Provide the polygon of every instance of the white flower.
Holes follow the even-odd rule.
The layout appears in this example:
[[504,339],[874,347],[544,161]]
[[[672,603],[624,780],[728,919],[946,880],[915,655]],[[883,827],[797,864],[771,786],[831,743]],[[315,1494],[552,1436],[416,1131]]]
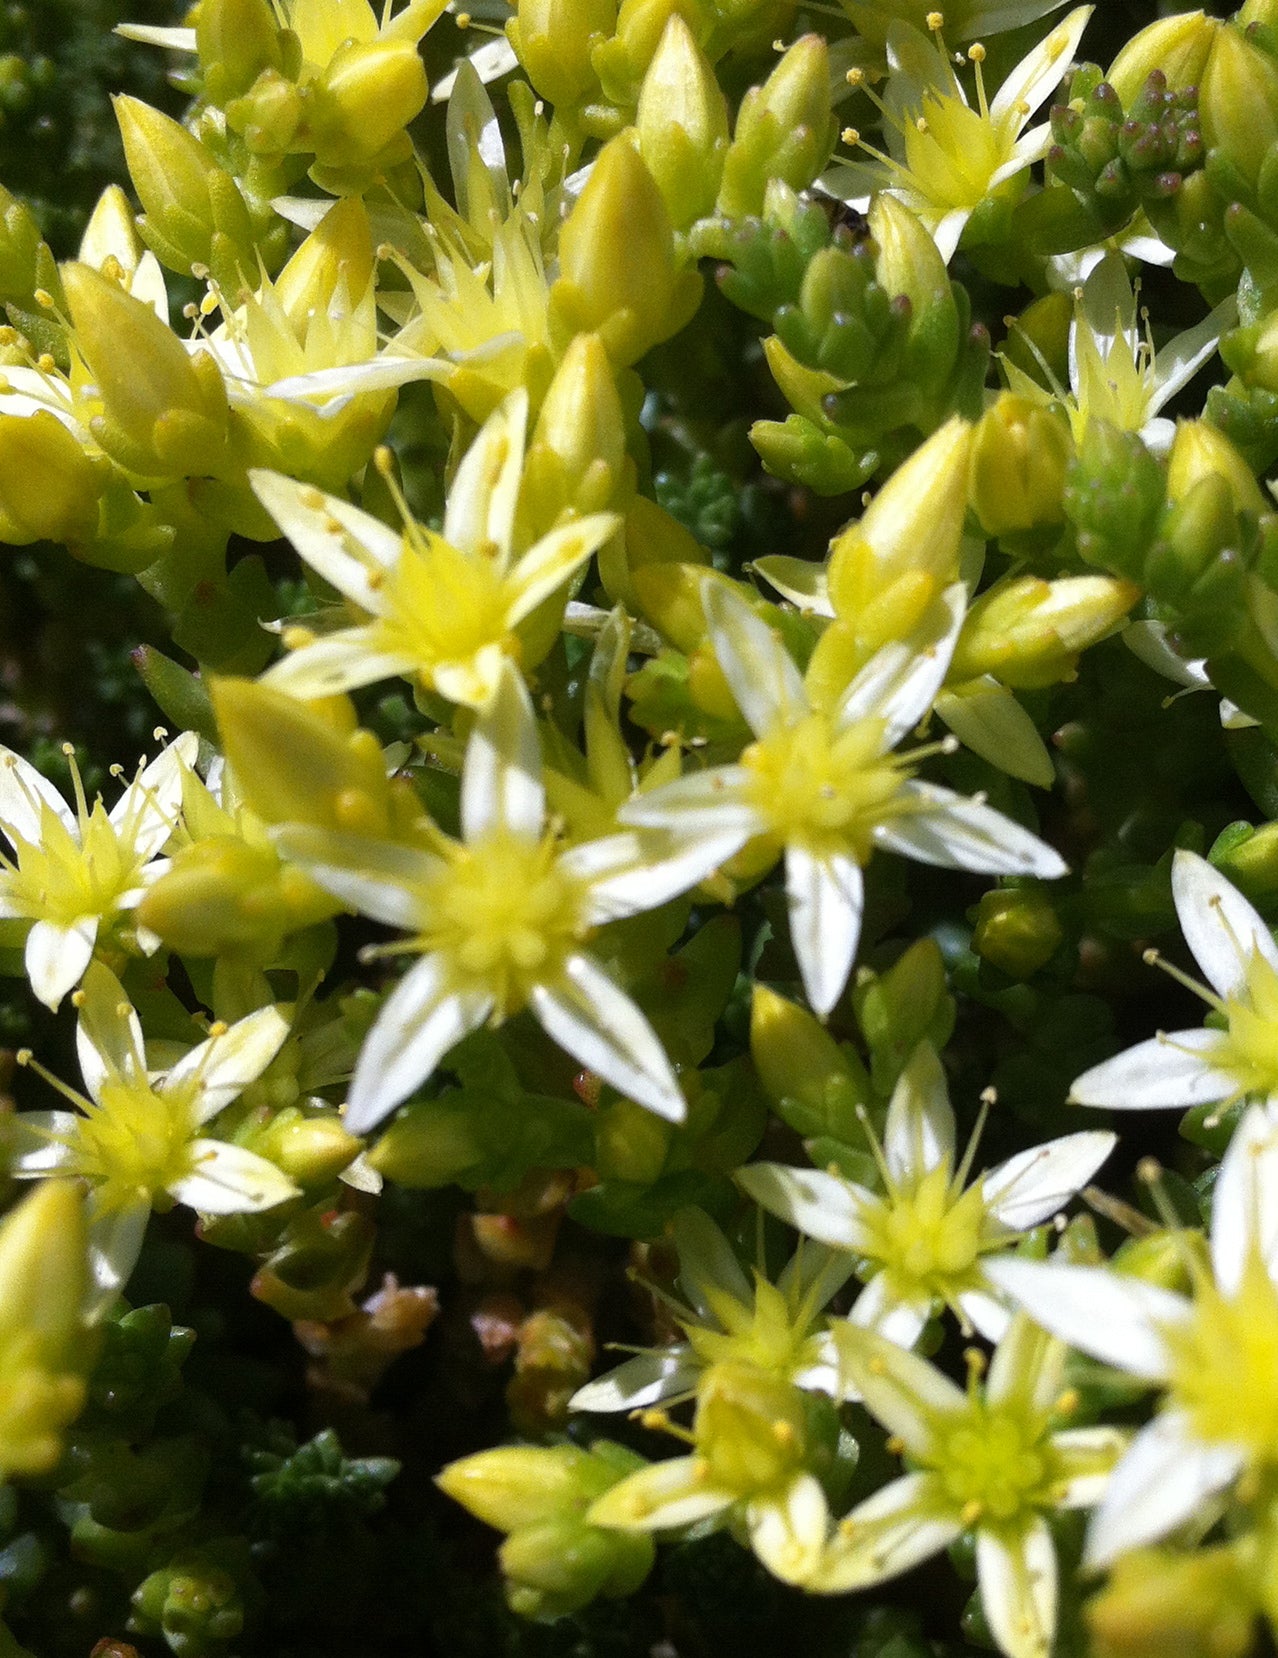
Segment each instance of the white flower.
[[840,1355],[869,1408],[900,1442],[914,1469],[861,1503],[841,1522],[808,1586],[828,1593],[867,1587],[906,1571],[968,1531],[975,1532],[977,1570],[982,1606],[993,1637],[1008,1658],[1048,1658],[1055,1636],[1058,1574],[1054,1545],[1044,1514],[1051,1510],[1087,1507],[1096,1501],[1125,1442],[1120,1430],[1102,1427],[1050,1431],[1051,1418],[1070,1404],[1062,1385],[1065,1348],[1019,1316],[994,1352],[984,1393],[975,1384],[983,1356],[971,1353],[972,1381],[966,1393],[923,1359],[870,1332],[846,1326],[837,1334]]
[[1172,892],[1183,933],[1211,988],[1190,984],[1222,1019],[1226,1028],[1198,1028],[1159,1034],[1088,1070],[1072,1084],[1072,1102],[1107,1109],[1186,1108],[1220,1103],[1222,1109],[1248,1095],[1278,1100],[1278,950],[1271,932],[1251,905],[1205,858],[1180,849],[1172,861]]
[[1155,353],[1151,340],[1143,333],[1132,286],[1122,254],[1110,250],[1096,263],[1081,289],[1075,292],[1075,315],[1069,331],[1069,389],[1060,386],[1048,368],[1051,393],[1004,357],[1003,365],[1010,389],[1038,403],[1057,401],[1066,409],[1076,442],[1081,441],[1089,420],[1102,419],[1121,429],[1138,433],[1154,453],[1165,454],[1176,431],[1174,422],[1158,413],[1213,355],[1223,334],[1237,323],[1236,299],[1231,295],[1198,324],[1180,334]]
[[926,715],[943,681],[963,615],[963,587],[956,583],[943,595],[948,624],[940,641],[922,651],[900,642],[881,649],[846,689],[831,715],[812,707],[797,668],[776,636],[731,590],[707,578],[701,596],[716,656],[755,739],[738,764],[691,774],[631,801],[618,814],[620,821],[691,835],[718,836],[733,852],[758,835],[785,849],[791,935],[809,1001],[818,1014],[827,1015],[844,989],[858,946],[863,900],[862,869],[877,846],[929,863],[983,872],[1060,876],[1067,867],[1051,847],[983,802],[912,777],[911,755],[890,752]]
[[249,1150],[201,1134],[200,1129],[241,1095],[273,1061],[290,1029],[277,1007],[265,1007],[230,1026],[213,1026],[209,1037],[164,1071],[148,1070],[139,1020],[116,977],[100,963],[92,963],[78,996],[77,1048],[87,1098],[34,1067],[79,1109],[19,1113],[13,1173],[19,1177],[78,1176],[89,1182],[90,1260],[101,1304],[123,1287],[137,1259],[150,1210],[183,1203],[210,1215],[262,1210],[297,1195],[297,1189],[275,1164]]
[[561,850],[545,821],[545,800],[533,713],[522,680],[507,660],[493,698],[477,720],[466,751],[461,794],[462,840],[455,842],[434,829],[433,851],[293,824],[275,832],[279,845],[323,886],[352,907],[411,935],[392,950],[421,954],[387,1000],[361,1051],[351,1083],[346,1123],[353,1133],[367,1132],[423,1082],[454,1043],[486,1021],[498,1022],[527,1005],[554,1041],[624,1094],[670,1120],[681,1121],[686,1107],[671,1065],[647,1019],[583,946],[592,930],[603,923],[656,907],[696,883],[726,855],[723,837],[677,838],[622,833]]
[[1278,1132],[1266,1110],[1252,1106],[1242,1118],[1221,1165],[1212,1205],[1209,1272],[1189,1250],[1193,1298],[1107,1269],[1006,1259],[990,1265],[991,1276],[1045,1328],[1102,1362],[1167,1388],[1161,1410],[1138,1435],[1118,1467],[1090,1528],[1085,1563],[1100,1568],[1121,1553],[1154,1542],[1186,1522],[1214,1513],[1213,1503],[1247,1471],[1271,1480],[1278,1463]]
[[1045,155],[1051,139],[1047,123],[1025,132],[1027,121],[1069,71],[1080,39],[1094,8],[1086,5],[1071,12],[1009,74],[991,101],[987,101],[982,72],[985,48],[975,44],[967,54],[976,67],[977,107],[973,109],[942,40],[932,40],[907,22],[892,23],[886,34],[890,72],[881,100],[889,154],[872,153],[873,161],[845,163],[822,179],[823,188],[862,209],[879,189],[899,198],[929,230],[947,264],[972,213],[1002,185]]
[[463,459],[450,490],[440,536],[410,521],[401,534],[351,504],[273,472],[255,471],[249,476],[258,497],[305,561],[368,617],[363,623],[318,636],[301,635],[299,647],[269,670],[263,681],[300,697],[315,698],[350,690],[397,674],[411,677],[455,702],[479,708],[493,695],[522,623],[575,573],[618,526],[615,514],[595,514],[554,529],[521,555],[514,550],[515,512],[522,473],[528,398],[524,390],[513,392],[485,424]]
[[867,1281],[849,1316],[854,1324],[874,1329],[904,1347],[912,1346],[939,1302],[946,1305],[989,1340],[1000,1339],[1010,1318],[986,1269],[985,1256],[1008,1249],[1022,1232],[1050,1218],[1089,1180],[1114,1147],[1117,1137],[1107,1132],[1079,1132],[1024,1151],[966,1185],[973,1146],[955,1169],[955,1124],[942,1068],[931,1045],[919,1044],[902,1074],[890,1101],[880,1157],[886,1191],[882,1196],[835,1172],[755,1162],[737,1171],[737,1181],[757,1203],[813,1239],[861,1257]]
[[[183,767],[194,762],[198,744],[196,733],[184,733],[139,771],[108,814],[99,797],[88,806],[70,745],[65,746],[76,794],[74,811],[36,769],[11,750],[0,748],[0,831],[13,849],[11,857],[0,853],[0,918],[31,921],[25,945],[25,967],[35,995],[52,1010],[79,983],[94,953],[100,930],[137,906],[148,883],[168,866],[157,858],[176,825],[181,800]],[[149,952],[159,941],[143,933],[138,945]]]

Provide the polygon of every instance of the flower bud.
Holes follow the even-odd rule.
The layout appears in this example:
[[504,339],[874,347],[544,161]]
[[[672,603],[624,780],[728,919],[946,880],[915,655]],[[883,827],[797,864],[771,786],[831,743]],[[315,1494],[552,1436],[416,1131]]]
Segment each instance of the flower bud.
[[722,174],[729,133],[727,106],[712,69],[683,18],[676,12],[669,20],[643,82],[635,118],[641,154],[658,185],[675,228],[683,230],[713,209]]
[[1049,581],[1031,575],[999,583],[970,607],[952,660],[951,673],[958,683],[990,673],[1012,688],[1037,688],[1074,678],[1080,652],[1110,632],[1141,595],[1136,585],[1112,577],[1090,575]]
[[362,1150],[362,1143],[346,1131],[336,1114],[306,1115],[297,1107],[289,1107],[277,1113],[263,1131],[243,1141],[252,1150],[273,1162],[301,1187],[327,1184],[338,1176]]
[[559,110],[570,110],[597,90],[598,83],[590,59],[595,44],[611,36],[618,20],[616,0],[519,0],[517,14],[507,25],[507,36],[536,92]]
[[565,513],[585,514],[622,507],[630,490],[633,469],[627,458],[625,420],[612,366],[598,334],[577,334],[572,341],[547,392],[526,455],[520,502],[534,540],[554,527]]
[[618,137],[601,149],[584,189],[562,227],[559,248],[561,274],[551,290],[550,305],[569,332],[597,332],[615,365],[629,365],[656,343],[676,333],[690,318],[700,300],[702,281],[694,271],[677,269],[671,222],[655,180],[628,138]]
[[51,411],[40,409],[27,416],[0,414],[0,540],[16,546],[46,539],[67,544],[83,543],[93,535],[98,525],[98,504],[108,468],[100,460],[97,464],[86,455],[82,444]]
[[298,142],[298,133],[306,112],[306,104],[298,87],[280,71],[269,67],[260,74],[246,93],[228,103],[225,110],[228,127],[242,136],[250,153],[255,156],[278,158],[301,146]]
[[986,893],[979,903],[972,947],[978,955],[1015,980],[1027,980],[1054,955],[1064,937],[1051,897],[1040,887],[997,889]]
[[862,980],[853,995],[860,1028],[873,1053],[875,1085],[891,1087],[920,1042],[926,1039],[937,1052],[943,1048],[953,1028],[955,1004],[947,989],[945,965],[938,945],[932,937],[915,941],[886,973]]
[[1271,509],[1250,466],[1236,447],[1220,430],[1205,419],[1182,419],[1177,422],[1175,434],[1167,460],[1167,499],[1178,503],[1204,477],[1217,477],[1227,485],[1236,511],[1252,513],[1258,517]]
[[856,1059],[839,1046],[812,1013],[772,991],[762,983],[755,983],[751,1007],[750,1046],[754,1064],[766,1093],[784,1120],[804,1137],[823,1135],[856,1143],[858,1131],[857,1107],[865,1104],[868,1094],[868,1079]]
[[304,340],[310,319],[328,314],[340,288],[350,309],[361,299],[373,278],[375,261],[371,226],[365,206],[358,196],[348,196],[336,202],[296,250],[275,281],[275,294],[299,339]]
[[1227,25],[1219,27],[1199,85],[1199,114],[1210,165],[1212,154],[1227,161],[1254,190],[1262,165],[1278,138],[1278,63],[1237,28]]
[[751,88],[742,100],[731,145],[725,158],[716,210],[731,218],[761,213],[768,182],[777,178],[794,190],[805,189],[816,178],[832,152],[838,125],[830,105],[828,48],[822,36],[809,33],[791,45],[763,86]]
[[1064,516],[1061,501],[1067,467],[1074,451],[1069,426],[1064,416],[1010,392],[1002,392],[978,423],[973,435],[969,481],[970,502],[987,536],[994,537],[1059,523]]
[[1256,1596],[1232,1543],[1185,1552],[1147,1548],[1131,1550],[1117,1559],[1106,1587],[1086,1605],[1085,1614],[1094,1658],[1162,1658],[1173,1652],[1180,1658],[1241,1658],[1251,1650],[1257,1613]]
[[415,1101],[402,1109],[369,1152],[369,1161],[375,1170],[396,1184],[411,1189],[432,1189],[449,1185],[482,1163],[487,1149],[476,1133],[468,1109],[445,1100]]
[[407,41],[378,41],[366,44],[351,42],[339,48],[314,86],[307,133],[318,164],[339,170],[368,164],[381,155],[425,105],[428,92],[427,74],[415,43]]
[[877,283],[889,296],[908,298],[910,306],[907,354],[902,372],[926,385],[938,385],[949,380],[961,342],[958,311],[945,263],[932,237],[914,212],[885,190],[876,196],[869,211],[869,228],[877,253],[875,265]]
[[236,183],[184,126],[136,98],[120,95],[113,102],[131,178],[145,213],[141,227],[145,241],[168,267],[188,276],[194,266],[208,266],[216,280],[232,293],[256,276],[256,256],[249,212]]
[[41,1183],[0,1221],[0,1476],[45,1474],[57,1463],[62,1451],[61,1432],[80,1411],[86,1390],[81,1372],[89,1360],[82,1311],[89,1284],[86,1230],[81,1193],[73,1182],[52,1179]]
[[90,428],[104,450],[128,470],[147,476],[203,476],[216,472],[222,462],[227,426],[227,398],[220,371],[206,352],[193,357],[147,305],[124,291],[119,285],[84,264],[70,263],[63,268],[63,282],[74,326],[74,342],[95,381],[103,412],[90,420]]
[[268,0],[202,0],[196,13],[196,41],[205,98],[218,108],[247,92],[262,71],[268,68],[281,69],[283,62],[280,34]]
[[268,842],[255,845],[230,834],[205,837],[176,852],[167,871],[147,887],[137,911],[137,921],[174,950],[198,957],[227,954],[246,954],[252,959],[270,960],[284,936],[338,913],[342,906],[295,866],[286,864]]
[[1104,79],[1114,88],[1125,110],[1135,101],[1151,73],[1156,70],[1165,75],[1169,88],[1175,91],[1200,84],[1218,35],[1224,27],[1223,23],[1199,11],[1178,13],[1155,21],[1139,31],[1119,52]]

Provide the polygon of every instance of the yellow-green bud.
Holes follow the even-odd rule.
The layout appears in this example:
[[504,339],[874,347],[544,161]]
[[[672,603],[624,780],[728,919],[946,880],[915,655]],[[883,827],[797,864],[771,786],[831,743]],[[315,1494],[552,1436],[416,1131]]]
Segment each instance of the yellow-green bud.
[[1050,897],[1038,888],[994,889],[983,896],[978,907],[977,924],[973,934],[973,948],[977,954],[1014,979],[1028,979],[1053,956],[1063,940],[1063,933]]
[[1133,1277],[1161,1288],[1191,1294],[1198,1271],[1208,1269],[1205,1238],[1198,1229],[1161,1229],[1144,1235],[1125,1239],[1112,1258],[1111,1265],[1114,1271]]
[[677,14],[670,17],[641,88],[635,123],[642,157],[657,183],[675,228],[682,230],[711,211],[719,189],[729,137],[727,105],[712,68],[683,18]]
[[617,0],[519,0],[517,14],[507,25],[507,36],[537,94],[559,109],[570,109],[596,91],[598,83],[590,60],[595,45],[611,36],[617,21]]
[[199,956],[246,953],[251,957],[273,955],[283,936],[338,913],[341,907],[296,866],[285,864],[270,844],[255,845],[231,835],[215,835],[178,850],[169,869],[147,888],[136,915],[140,923],[181,954]]
[[591,55],[592,67],[608,103],[615,107],[615,119],[620,123],[636,106],[642,82],[670,19],[673,15],[680,15],[701,41],[705,39],[705,17],[701,0],[622,0],[611,39],[598,42]]
[[244,95],[229,102],[225,111],[228,126],[242,136],[251,154],[268,157],[279,157],[298,147],[297,136],[306,111],[306,105],[298,86],[278,70],[267,67]]
[[970,502],[987,536],[994,537],[1057,523],[1063,518],[1062,497],[1066,470],[1074,452],[1068,421],[1063,415],[1005,390],[977,424],[973,436],[969,482]]
[[1225,25],[1219,29],[1199,84],[1199,115],[1203,140],[1209,153],[1214,152],[1230,161],[1249,185],[1255,187],[1262,165],[1278,138],[1278,63],[1236,27]]
[[[584,1494],[598,1495],[613,1481],[601,1482],[592,1466],[592,1454],[572,1445],[553,1447],[509,1446],[483,1451],[449,1464],[436,1477],[436,1485],[478,1519],[496,1529],[508,1532],[578,1511]],[[620,1478],[620,1468],[612,1479]]]
[[829,53],[823,37],[809,33],[791,45],[763,86],[750,89],[742,100],[731,145],[726,154],[717,210],[731,218],[761,213],[768,182],[777,178],[797,191],[811,184],[830,156],[838,129],[831,107]]
[[1152,71],[1157,70],[1164,74],[1171,90],[1179,90],[1200,85],[1222,23],[1199,11],[1178,13],[1155,21],[1139,31],[1120,51],[1105,77],[1118,94],[1125,110],[1132,105]]
[[268,0],[200,0],[195,19],[197,51],[203,79],[203,93],[210,103],[219,107],[248,91],[261,72],[268,68],[281,69],[283,62],[280,32]]
[[702,283],[696,271],[677,269],[672,226],[659,188],[628,136],[618,136],[601,149],[584,189],[560,231],[560,276],[550,292],[551,307],[569,333],[598,332],[613,363],[625,366],[635,361],[653,345],[677,332],[691,317],[701,299]]
[[193,356],[147,304],[125,292],[118,284],[82,263],[63,266],[63,283],[74,326],[73,340],[96,384],[103,412],[90,420],[90,429],[102,448],[128,470],[146,476],[173,477],[214,475],[223,463],[227,423],[227,397],[220,371],[206,351]]
[[1184,1552],[1156,1549],[1135,1549],[1120,1556],[1104,1589],[1085,1608],[1093,1658],[1225,1658],[1241,1658],[1251,1650],[1258,1608],[1256,1593],[1236,1554],[1236,1544],[1226,1544]]
[[890,297],[905,295],[911,304],[911,338],[925,337],[939,367],[950,368],[947,359],[958,345],[958,318],[948,273],[935,241],[914,212],[885,190],[874,197],[867,220],[876,251],[875,270],[878,283]]
[[[1174,503],[1185,497],[1203,478],[1214,477],[1227,484],[1236,511],[1252,513],[1258,517],[1272,509],[1251,468],[1240,452],[1220,430],[1205,419],[1186,419],[1178,421],[1167,464],[1167,499]],[[1278,335],[1275,331],[1276,365],[1278,361]]]
[[210,691],[224,752],[247,804],[267,823],[304,823],[376,837],[393,836],[403,797],[387,780],[381,747],[373,733],[357,727],[353,705],[345,697],[310,703],[247,679],[219,678],[211,682]]
[[714,1481],[745,1496],[771,1491],[791,1478],[803,1461],[806,1449],[806,1420],[802,1394],[790,1381],[752,1365],[732,1361],[712,1365],[703,1375],[698,1390],[694,1430],[699,1454],[705,1457]]
[[611,362],[597,334],[579,334],[573,339],[546,394],[526,456],[520,506],[527,515],[530,533],[535,537],[548,532],[565,513],[585,514],[622,507],[634,469],[627,456],[624,414]]
[[256,279],[257,261],[249,212],[237,184],[184,126],[137,99],[121,95],[113,101],[131,178],[145,212],[141,227],[144,239],[164,264],[185,275],[202,265],[231,293]]
[[382,153],[426,104],[428,85],[425,68],[414,42],[404,41],[379,41],[366,44],[351,43],[338,50],[313,88],[307,133],[318,164],[339,169],[367,164]]
[[1141,595],[1138,586],[1113,577],[1088,575],[1048,581],[1032,575],[998,583],[969,608],[950,669],[956,684],[988,674],[1015,688],[1039,688],[1073,677],[1080,652],[1109,633]]
[[369,1153],[369,1162],[381,1174],[396,1184],[412,1189],[432,1189],[447,1186],[481,1161],[485,1154],[483,1144],[476,1138],[467,1109],[450,1106],[446,1101],[412,1101],[393,1120]]
[[0,1221],[0,1476],[46,1474],[62,1455],[61,1431],[77,1416],[84,1399],[83,1369],[89,1358],[84,1331],[83,1307],[88,1286],[87,1236],[81,1192],[73,1182],[52,1180],[41,1183]]
[[325,1184],[338,1176],[362,1150],[362,1143],[346,1131],[336,1115],[305,1116],[298,1108],[291,1107],[280,1111],[261,1134],[254,1137],[249,1148],[271,1160],[297,1183],[304,1187]]
[[47,409],[23,416],[0,413],[0,541],[19,546],[46,539],[72,545],[91,538],[98,525],[98,501],[106,482],[107,463],[90,461],[80,441]]
[[808,1011],[756,981],[752,996],[750,1034],[751,1055],[763,1087],[775,1106],[789,1100],[822,1117],[839,1108],[854,1110],[861,1094],[846,1057],[824,1026]]

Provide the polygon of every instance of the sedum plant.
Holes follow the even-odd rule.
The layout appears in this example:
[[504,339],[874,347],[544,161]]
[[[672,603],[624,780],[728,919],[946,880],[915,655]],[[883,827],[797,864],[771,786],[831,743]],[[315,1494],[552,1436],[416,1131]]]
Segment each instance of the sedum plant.
[[[208,1658],[410,1652],[696,1658],[738,1647],[881,1658],[1245,1658],[1278,1640],[1278,435],[1278,8],[1253,0],[1231,14],[1009,0],[927,9],[908,0],[483,0],[200,0],[119,16],[96,68],[81,33],[56,55],[23,5],[0,20],[0,673],[0,1658]],[[61,139],[115,122],[120,146],[57,181],[21,151],[63,105]]]

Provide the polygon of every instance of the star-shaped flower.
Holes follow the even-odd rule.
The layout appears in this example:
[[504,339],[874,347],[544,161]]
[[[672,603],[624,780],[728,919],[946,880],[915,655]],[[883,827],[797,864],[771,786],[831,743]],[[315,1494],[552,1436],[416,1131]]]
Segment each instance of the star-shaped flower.
[[1155,1541],[1208,1509],[1208,1505],[1247,1472],[1256,1476],[1255,1490],[1268,1489],[1278,1465],[1278,1188],[1278,1130],[1266,1110],[1254,1105],[1243,1116],[1223,1160],[1213,1194],[1209,1270],[1191,1247],[1185,1253],[1194,1288],[1192,1298],[1107,1268],[1007,1260],[993,1264],[990,1275],[1046,1329],[1109,1365],[1167,1388],[1161,1409],[1135,1439],[1118,1467],[1090,1528],[1084,1563],[1104,1567],[1119,1554]]
[[920,1043],[901,1075],[890,1102],[880,1156],[885,1193],[879,1194],[833,1171],[755,1163],[738,1170],[737,1181],[755,1201],[813,1239],[861,1257],[867,1281],[849,1316],[854,1324],[872,1328],[904,1347],[912,1346],[939,1302],[990,1340],[1000,1339],[1010,1318],[986,1269],[985,1256],[1010,1249],[1022,1232],[1052,1217],[1092,1176],[1117,1142],[1113,1133],[1083,1131],[1030,1148],[967,1184],[973,1146],[955,1169],[955,1122],[941,1065],[931,1045]]
[[1046,1513],[1090,1506],[1099,1498],[1125,1441],[1121,1431],[1105,1427],[1053,1430],[1053,1417],[1067,1413],[1071,1400],[1062,1385],[1066,1348],[1021,1316],[1015,1318],[993,1355],[984,1389],[977,1382],[984,1355],[970,1353],[971,1383],[966,1393],[928,1362],[874,1333],[845,1325],[836,1336],[843,1361],[870,1411],[895,1435],[913,1470],[874,1494],[842,1520],[808,1586],[829,1593],[867,1587],[906,1571],[970,1530],[975,1535],[977,1572],[982,1606],[993,1637],[1008,1658],[1048,1658],[1055,1636],[1058,1564]]
[[948,263],[973,212],[1003,184],[1046,155],[1051,135],[1047,123],[1025,132],[1028,119],[1067,74],[1093,6],[1074,9],[1011,71],[991,101],[987,99],[982,72],[984,48],[975,44],[967,54],[976,67],[977,105],[973,109],[944,44],[905,22],[893,23],[886,33],[890,74],[882,96],[888,154],[870,151],[871,161],[844,164],[821,180],[833,193],[861,208],[877,190],[885,190],[902,200],[929,230]]
[[[184,733],[140,770],[108,813],[99,797],[89,806],[69,744],[64,749],[71,766],[75,798],[74,811],[32,765],[8,749],[0,749],[0,831],[13,849],[11,855],[0,854],[0,918],[31,921],[25,944],[25,967],[36,997],[53,1010],[80,981],[93,956],[100,930],[137,907],[149,882],[168,866],[157,857],[175,828],[181,799],[183,766],[193,764],[199,741],[194,733]],[[142,933],[139,947],[154,949],[160,941]]]
[[858,946],[863,900],[863,868],[877,846],[933,864],[996,874],[1062,875],[1067,868],[1054,849],[985,803],[913,777],[915,755],[890,752],[926,715],[943,681],[963,615],[963,587],[956,583],[943,596],[948,624],[941,639],[923,650],[901,643],[882,648],[854,679],[830,714],[812,706],[797,667],[773,632],[728,587],[706,578],[701,598],[716,656],[755,739],[738,763],[693,773],[633,800],[618,814],[621,821],[689,836],[703,834],[727,841],[733,852],[757,836],[785,851],[791,934],[809,1002],[820,1015],[828,1014],[844,989]]
[[[165,1071],[148,1069],[141,1025],[118,980],[103,964],[91,963],[78,992],[77,1049],[87,1096],[41,1072],[77,1109],[19,1113],[13,1173],[19,1177],[78,1176],[89,1182],[90,1259],[100,1299],[107,1302],[124,1285],[136,1261],[150,1211],[184,1203],[205,1213],[220,1214],[267,1209],[297,1194],[297,1189],[275,1164],[241,1147],[202,1134],[200,1130],[237,1098],[271,1063],[289,1033],[288,1023],[276,1007],[266,1007],[229,1026],[213,1026],[210,1035]],[[29,1051],[19,1057],[32,1065]]]
[[1207,860],[1182,848],[1173,856],[1172,892],[1183,933],[1211,988],[1190,984],[1223,1022],[1224,1027],[1161,1032],[1083,1073],[1071,1087],[1072,1102],[1105,1109],[1185,1108],[1219,1103],[1222,1110],[1248,1095],[1278,1100],[1278,950],[1271,932],[1249,902]]
[[266,682],[306,699],[355,689],[393,675],[409,676],[455,702],[479,708],[495,693],[505,660],[519,649],[517,630],[545,600],[561,588],[618,526],[615,514],[594,514],[556,528],[520,554],[515,549],[515,513],[522,474],[528,397],[520,388],[488,419],[463,459],[450,490],[441,535],[409,520],[401,533],[353,505],[276,473],[256,470],[250,477],[259,499],[305,560],[368,618],[359,624],[316,636],[305,631],[284,634],[298,648],[267,672]]
[[656,907],[699,881],[728,854],[724,836],[657,836],[626,832],[562,849],[547,824],[537,734],[527,690],[508,661],[492,698],[475,723],[463,765],[460,842],[432,829],[430,850],[296,824],[277,831],[278,843],[320,884],[354,908],[410,935],[392,949],[421,956],[389,996],[360,1053],[349,1092],[347,1126],[358,1134],[371,1129],[431,1074],[443,1055],[468,1032],[528,1007],[555,1041],[624,1094],[670,1120],[682,1120],[686,1107],[670,1062],[648,1021],[585,948],[590,934],[600,924]]

